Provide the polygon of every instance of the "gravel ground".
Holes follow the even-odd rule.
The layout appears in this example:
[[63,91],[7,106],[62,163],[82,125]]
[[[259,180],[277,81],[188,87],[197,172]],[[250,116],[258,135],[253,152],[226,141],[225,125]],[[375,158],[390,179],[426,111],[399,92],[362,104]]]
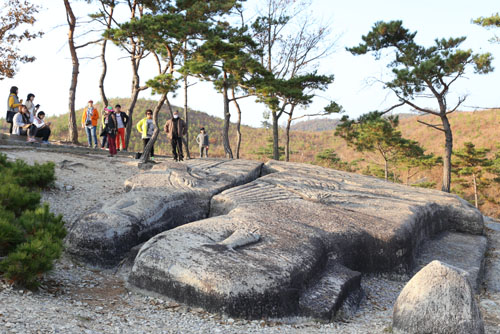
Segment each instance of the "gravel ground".
[[[125,282],[126,268],[117,273],[109,270],[94,270],[74,262],[65,255],[57,262],[55,269],[44,277],[41,288],[36,292],[22,290],[0,280],[0,333],[175,333],[385,333],[391,333],[392,306],[409,277],[386,277],[379,275],[367,275],[363,277],[362,284],[365,294],[358,311],[352,318],[343,322],[324,323],[305,318],[295,318],[253,320],[235,319],[179,304],[172,300],[143,295],[127,290]],[[21,158],[30,162],[56,161],[57,188],[43,193],[43,200],[48,202],[54,212],[62,214],[66,222],[71,222],[86,210],[97,204],[103,196],[116,195],[123,191],[123,181],[138,171],[131,159],[121,158],[109,158],[24,150],[5,150],[9,158]],[[486,333],[500,333],[500,295],[486,291],[481,296],[481,306],[485,319]]]

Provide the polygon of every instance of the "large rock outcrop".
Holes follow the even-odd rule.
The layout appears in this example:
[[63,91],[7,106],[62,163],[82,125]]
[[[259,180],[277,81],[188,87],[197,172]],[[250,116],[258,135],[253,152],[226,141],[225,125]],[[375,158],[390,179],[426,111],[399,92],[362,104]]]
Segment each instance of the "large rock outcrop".
[[416,274],[406,285],[399,296],[395,304],[393,314],[393,332],[397,334],[420,334],[424,333],[443,334],[484,334],[484,326],[479,308],[476,303],[474,293],[464,271],[436,260],[432,262]]
[[131,248],[166,230],[194,221],[205,218],[209,215],[211,198],[226,189],[250,182],[260,176],[262,163],[242,160],[222,160],[206,159],[204,160],[191,160],[186,165],[172,162],[161,164],[150,170],[137,175],[126,182],[127,193],[108,199],[100,206],[89,212],[82,215],[69,229],[66,241],[68,252],[87,263],[100,266],[115,266],[127,253]]
[[360,272],[409,271],[415,264],[415,258],[423,241],[445,230],[450,230],[479,235],[483,232],[482,215],[469,204],[456,196],[437,191],[406,187],[374,178],[309,165],[284,163],[272,161],[264,166],[265,176],[246,184],[226,190],[212,198],[209,218],[164,232],[147,241],[139,252],[129,278],[130,283],[138,288],[166,295],[187,303],[201,306],[207,309],[245,317],[277,316],[289,314],[301,314],[331,320],[345,300],[354,305],[362,295],[360,288]]

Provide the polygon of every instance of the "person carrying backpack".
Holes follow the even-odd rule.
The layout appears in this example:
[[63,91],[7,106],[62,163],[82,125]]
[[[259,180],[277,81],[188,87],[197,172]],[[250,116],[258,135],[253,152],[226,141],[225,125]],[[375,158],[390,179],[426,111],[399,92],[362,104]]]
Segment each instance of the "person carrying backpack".
[[94,148],[97,148],[98,142],[97,144],[97,139],[96,130],[99,117],[99,114],[97,110],[93,105],[93,101],[89,99],[87,108],[85,108],[82,117],[82,126],[86,131],[88,142],[89,147],[92,147],[92,138],[94,141]]

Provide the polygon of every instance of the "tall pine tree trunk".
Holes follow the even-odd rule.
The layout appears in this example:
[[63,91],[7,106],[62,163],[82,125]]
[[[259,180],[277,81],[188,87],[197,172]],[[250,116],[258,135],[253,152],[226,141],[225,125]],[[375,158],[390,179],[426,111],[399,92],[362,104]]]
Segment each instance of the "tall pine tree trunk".
[[453,140],[451,127],[447,117],[445,113],[442,113],[441,118],[445,135],[445,150],[443,160],[443,176],[442,191],[450,193],[451,183],[451,158],[453,147]]
[[188,106],[188,76],[184,74],[184,114],[186,126],[187,130],[186,135],[183,139],[184,144],[187,158],[190,159],[189,142],[189,127]]
[[293,113],[295,106],[296,105],[292,105],[287,122],[287,124],[285,134],[285,161],[288,162],[289,162],[290,156],[290,130],[292,121]]
[[228,89],[227,74],[228,73],[224,72],[223,92],[224,114],[224,119],[223,140],[223,144],[225,153],[225,157],[228,158],[233,159],[233,154],[230,146],[229,137],[230,118],[229,105]]
[[240,159],[240,155],[241,137],[242,139],[241,130],[241,110],[239,105],[236,99],[234,86],[232,89],[232,98],[236,108],[238,116],[236,126],[237,135],[236,152],[236,159]]
[[132,56],[132,66],[133,74],[132,89],[130,103],[128,111],[129,121],[127,122],[125,138],[125,149],[127,150],[128,148],[132,131],[133,117],[134,108],[138,98],[139,92],[140,94],[140,89],[139,85],[140,79],[138,72],[139,65]]
[[273,159],[279,161],[280,157],[279,150],[279,131],[278,120],[279,120],[277,112],[273,109],[271,113],[272,120],[273,140]]
[[[104,82],[107,72],[107,64],[105,56],[106,53],[107,39],[103,39],[101,51],[102,72],[99,81],[99,86],[101,98],[101,100],[103,103],[104,107],[108,105],[109,104],[105,93],[104,86]],[[110,6],[110,10],[108,15],[106,24],[106,28],[109,29],[111,28],[114,9],[114,1],[113,1],[108,5]],[[103,6],[105,6],[104,3]]]
[[69,141],[77,145],[78,141],[78,132],[76,120],[75,106],[76,92],[77,83],[79,71],[79,62],[76,50],[74,39],[74,33],[76,25],[76,19],[69,2],[69,0],[64,0],[64,4],[66,9],[67,19],[69,27],[68,38],[68,42],[70,50],[72,61],[72,75],[70,87],[69,92],[69,122],[68,126],[69,132],[68,141]]

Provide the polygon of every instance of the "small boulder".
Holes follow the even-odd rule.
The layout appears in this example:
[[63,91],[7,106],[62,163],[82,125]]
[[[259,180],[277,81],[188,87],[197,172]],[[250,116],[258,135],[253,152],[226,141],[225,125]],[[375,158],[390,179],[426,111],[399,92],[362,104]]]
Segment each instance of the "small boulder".
[[395,304],[393,314],[393,330],[395,334],[402,333],[409,334],[416,333],[451,334],[457,333],[484,334],[484,326],[480,311],[476,303],[473,291],[464,271],[439,261],[433,261],[415,275],[404,287]]

